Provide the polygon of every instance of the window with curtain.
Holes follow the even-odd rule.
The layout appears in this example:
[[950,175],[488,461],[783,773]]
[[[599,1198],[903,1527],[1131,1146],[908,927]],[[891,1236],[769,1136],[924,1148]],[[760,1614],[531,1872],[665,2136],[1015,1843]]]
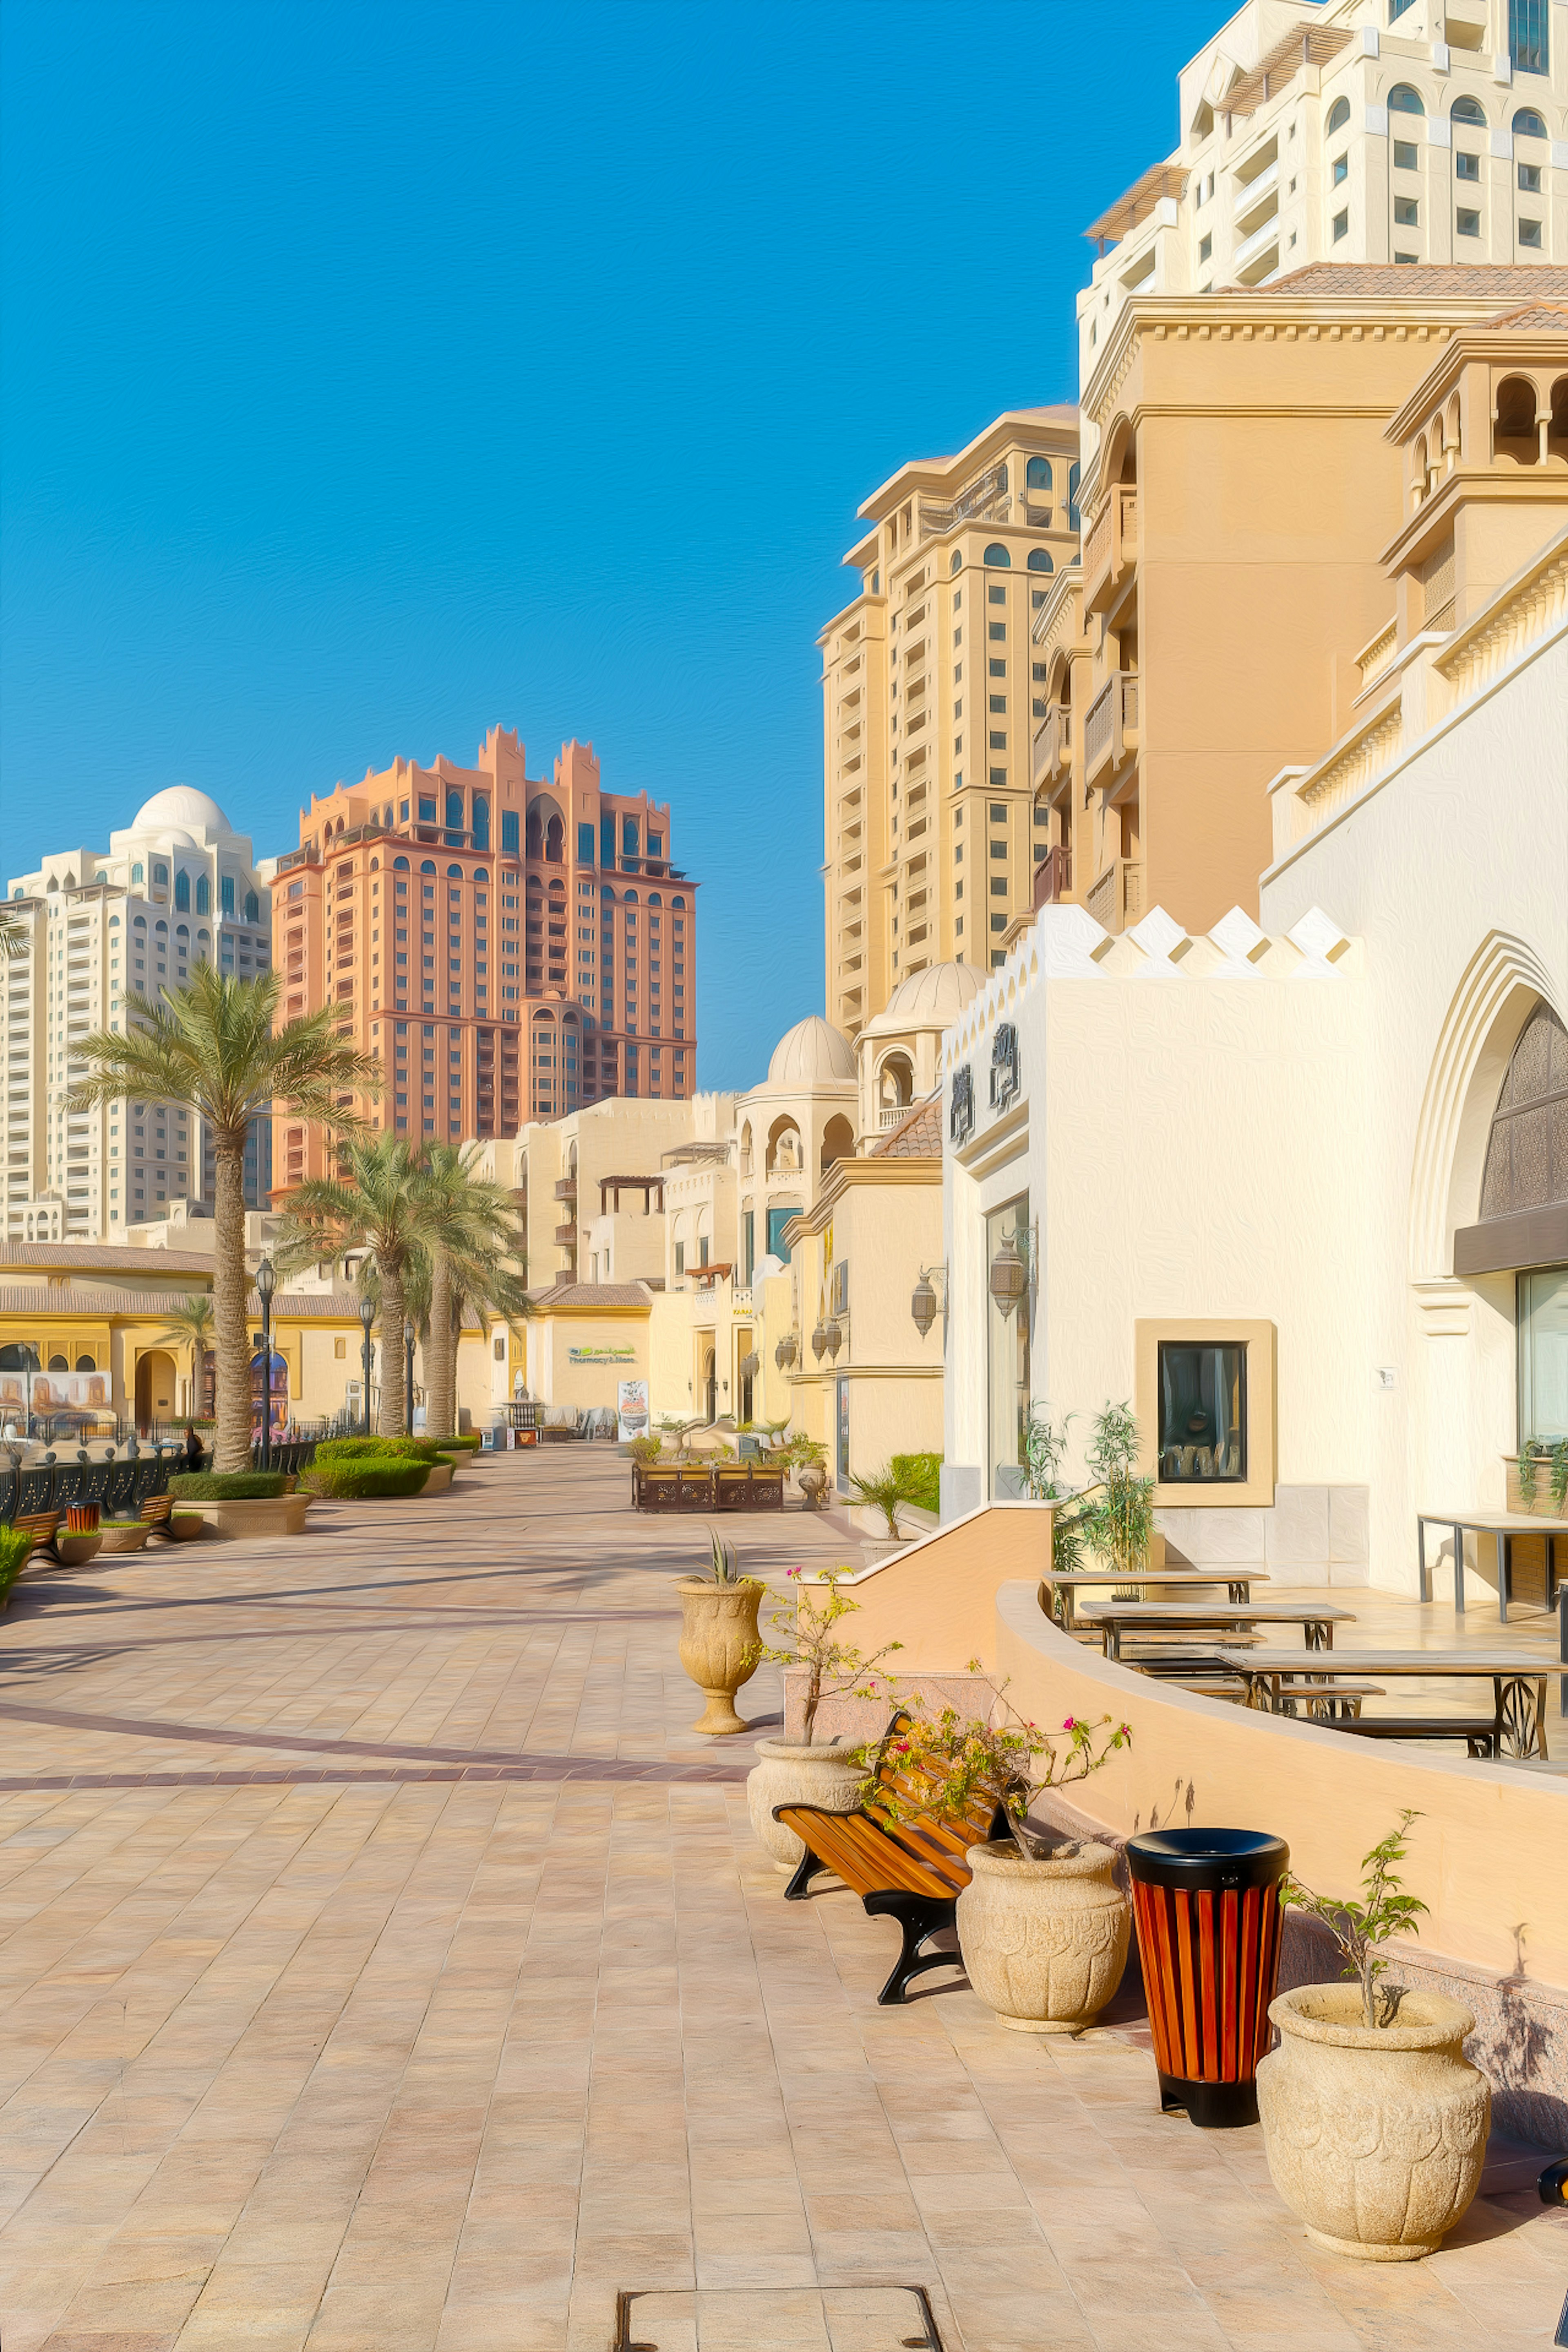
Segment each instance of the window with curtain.
[[1246,1478],[1246,1344],[1161,1342],[1158,1352],[1158,1432],[1159,1477],[1163,1484],[1242,1483]]

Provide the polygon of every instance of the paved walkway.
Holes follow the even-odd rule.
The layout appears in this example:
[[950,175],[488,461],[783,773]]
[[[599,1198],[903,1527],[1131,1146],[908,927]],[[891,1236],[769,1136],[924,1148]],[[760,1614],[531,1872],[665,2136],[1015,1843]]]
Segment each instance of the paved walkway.
[[[748,1743],[714,1747],[689,1733],[697,1702],[678,1669],[672,1580],[706,1558],[706,1525],[633,1518],[619,1460],[575,1447],[476,1464],[442,1506],[319,1507],[297,1542],[168,1549],[27,1582],[0,1626],[0,2340],[25,2352],[611,2352],[619,2294],[632,2292],[629,2336],[661,2352],[883,2352],[920,2337],[922,2287],[950,2352],[1379,2352],[1544,2347],[1568,2287],[1568,2221],[1520,2196],[1483,2200],[1435,2262],[1381,2272],[1315,2253],[1270,2189],[1257,2132],[1206,2136],[1159,2115],[1141,2037],[1111,2031],[1061,2048],[1001,2032],[957,1976],[938,1975],[903,2011],[875,2007],[894,1934],[842,1892],[789,1907],[744,1816]],[[769,1573],[843,1555],[836,1531],[795,1513],[735,1523],[745,1567]],[[742,1698],[753,1717],[776,1716],[780,1689],[764,1673]]]

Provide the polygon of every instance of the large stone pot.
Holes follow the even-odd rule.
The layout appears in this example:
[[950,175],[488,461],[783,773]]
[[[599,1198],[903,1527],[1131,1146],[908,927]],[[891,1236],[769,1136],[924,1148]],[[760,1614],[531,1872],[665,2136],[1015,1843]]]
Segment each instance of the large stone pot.
[[864,1765],[851,1762],[845,1748],[826,1743],[807,1745],[770,1738],[758,1741],[755,1750],[760,1760],[746,1780],[748,1806],[753,1830],[780,1872],[792,1872],[802,1860],[805,1848],[797,1834],[773,1818],[773,1807],[788,1804],[810,1804],[838,1812],[856,1809],[858,1790],[867,1776]]
[[1489,2123],[1489,2084],[1463,2056],[1462,2044],[1476,2021],[1464,2005],[1435,1991],[1407,1991],[1390,2027],[1366,2028],[1359,1985],[1301,1986],[1278,1996],[1268,2011],[1282,2041],[1258,2066],[1258,2095],[1268,2163],[1276,2187],[1316,2243],[1342,2255],[1375,2263],[1414,2260],[1431,2253],[1464,2214],[1479,2189]]
[[62,1528],[57,1532],[54,1546],[56,1556],[61,1565],[69,1569],[84,1565],[94,1559],[102,1546],[103,1538],[98,1529],[70,1533]]
[[179,1508],[182,1517],[196,1512],[215,1534],[227,1540],[289,1537],[303,1533],[307,1511],[313,1497],[305,1492],[274,1496],[184,1502]]
[[152,1530],[144,1521],[120,1523],[100,1522],[100,1531],[104,1552],[130,1552],[142,1549]]
[[735,1692],[755,1673],[758,1635],[758,1608],[765,1588],[760,1580],[747,1579],[723,1586],[710,1580],[688,1578],[678,1582],[683,1619],[679,1654],[684,1670],[706,1696],[705,1712],[691,1727],[710,1737],[731,1734],[747,1728],[733,1705]]
[[824,1507],[828,1483],[828,1475],[824,1465],[809,1465],[796,1472],[796,1481],[801,1492],[805,1507],[808,1511],[818,1511]]
[[1115,1851],[1093,1842],[1047,1858],[1026,1861],[1010,1840],[970,1848],[971,1884],[957,1897],[956,1922],[964,1965],[973,1989],[1005,2027],[1029,2032],[1076,2033],[1090,2024],[1116,1991],[1126,1963],[1131,1934],[1131,1903],[1114,1881]]

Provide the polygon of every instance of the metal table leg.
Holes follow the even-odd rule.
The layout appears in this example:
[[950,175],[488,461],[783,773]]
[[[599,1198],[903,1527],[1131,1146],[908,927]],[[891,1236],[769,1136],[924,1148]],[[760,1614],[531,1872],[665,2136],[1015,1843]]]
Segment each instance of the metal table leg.
[[1463,1527],[1456,1524],[1452,1529],[1454,1548],[1455,1607],[1457,1614],[1465,1614]]
[[1505,1531],[1497,1539],[1497,1557],[1500,1621],[1506,1625],[1508,1620],[1508,1609],[1511,1595],[1512,1568],[1512,1536]]
[[1419,1600],[1423,1604],[1429,1603],[1432,1598],[1431,1573],[1426,1552],[1425,1535],[1426,1522],[1424,1516],[1418,1514],[1417,1522],[1418,1548],[1418,1589]]

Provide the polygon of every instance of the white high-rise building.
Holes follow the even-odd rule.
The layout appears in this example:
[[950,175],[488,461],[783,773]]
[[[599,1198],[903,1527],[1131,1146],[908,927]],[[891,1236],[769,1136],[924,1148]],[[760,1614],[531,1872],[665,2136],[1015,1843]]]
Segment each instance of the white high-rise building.
[[1100,247],[1091,285],[1079,296],[1080,381],[1088,383],[1121,306],[1132,295],[1194,295],[1237,285],[1259,286],[1315,263],[1512,267],[1568,258],[1568,9],[1550,0],[1246,0],[1178,75],[1179,142],[1086,231]]
[[[124,991],[133,987],[156,1002],[164,985],[178,986],[199,961],[214,961],[224,972],[249,975],[270,965],[270,888],[253,859],[251,843],[205,793],[177,785],[149,799],[129,828],[112,833],[108,852],[68,848],[6,886],[26,938],[21,956],[0,959],[0,1019],[6,1039],[7,1077],[1,1129],[6,1184],[5,1237],[8,1242],[122,1240],[131,1225],[158,1220],[174,1201],[211,1202],[212,1150],[195,1118],[163,1105],[121,1103],[85,1115],[67,1112],[69,1087],[86,1074],[79,1042],[96,1027],[121,1025]],[[265,1208],[270,1189],[270,1121],[253,1122],[246,1165],[246,1202]]]

